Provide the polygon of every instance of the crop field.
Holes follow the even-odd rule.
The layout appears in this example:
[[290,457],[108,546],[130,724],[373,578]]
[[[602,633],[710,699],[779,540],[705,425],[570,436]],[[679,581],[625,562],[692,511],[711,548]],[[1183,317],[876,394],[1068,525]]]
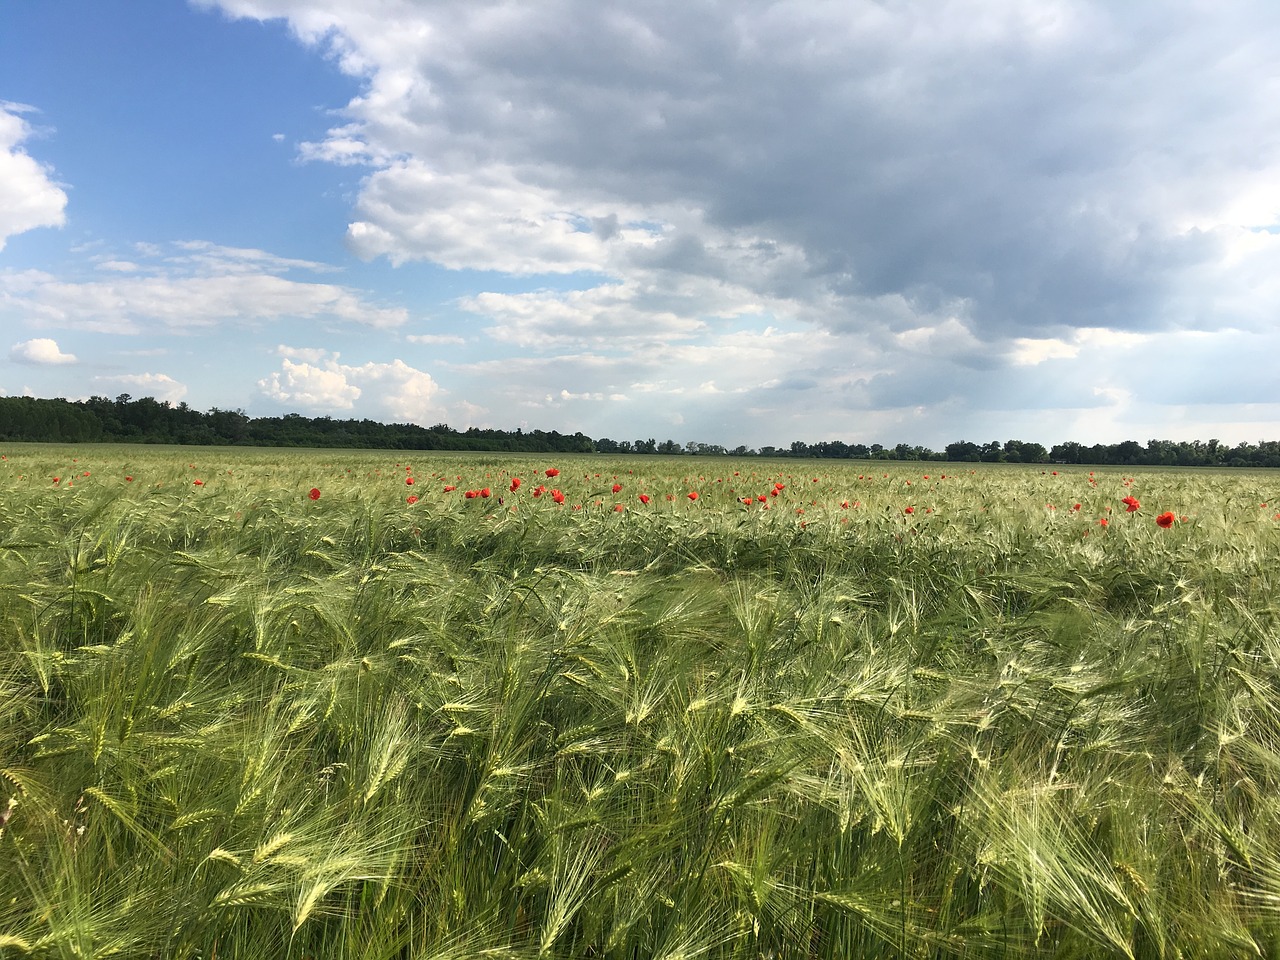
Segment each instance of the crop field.
[[11,445],[0,460],[0,958],[766,958],[1279,957],[1280,941],[1280,473],[781,460]]

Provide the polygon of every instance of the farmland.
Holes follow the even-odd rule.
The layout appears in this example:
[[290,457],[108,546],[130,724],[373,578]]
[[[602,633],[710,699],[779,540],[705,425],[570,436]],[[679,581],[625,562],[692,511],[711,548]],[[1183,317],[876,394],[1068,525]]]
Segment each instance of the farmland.
[[9,445],[0,475],[0,956],[463,958],[1239,957],[1280,955],[1280,479],[1271,473],[688,458],[445,455],[189,448]]

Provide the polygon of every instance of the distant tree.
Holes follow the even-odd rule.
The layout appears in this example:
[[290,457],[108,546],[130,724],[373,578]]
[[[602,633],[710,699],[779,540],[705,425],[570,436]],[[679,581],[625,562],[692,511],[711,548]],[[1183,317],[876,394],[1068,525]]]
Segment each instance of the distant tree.
[[1050,458],[1055,462],[1070,464],[1076,464],[1081,463],[1084,449],[1079,442],[1070,441],[1054,445],[1050,451]]

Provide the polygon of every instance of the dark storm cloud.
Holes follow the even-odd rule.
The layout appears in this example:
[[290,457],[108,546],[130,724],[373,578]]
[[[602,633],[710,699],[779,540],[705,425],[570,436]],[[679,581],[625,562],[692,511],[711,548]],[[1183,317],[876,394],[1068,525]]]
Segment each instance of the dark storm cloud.
[[[815,288],[867,297],[893,293],[925,306],[962,300],[983,339],[1029,330],[1095,325],[1147,330],[1183,320],[1169,295],[1181,272],[1221,256],[1222,240],[1188,222],[1212,216],[1231,185],[1203,182],[1275,163],[1277,108],[1254,81],[1268,62],[1236,21],[1248,15],[1250,32],[1274,30],[1278,14],[1255,4],[1210,10],[1193,4],[822,4],[818,3],[646,4],[620,9],[606,4],[562,2],[515,10],[482,3],[422,5],[417,12],[439,37],[410,59],[421,79],[390,107],[376,96],[352,112],[362,135],[381,150],[451,162],[510,164],[523,182],[582,198],[619,199],[636,206],[686,204],[704,214],[708,226],[771,237],[801,247]],[[715,276],[722,268],[697,236],[685,233],[636,264]]]

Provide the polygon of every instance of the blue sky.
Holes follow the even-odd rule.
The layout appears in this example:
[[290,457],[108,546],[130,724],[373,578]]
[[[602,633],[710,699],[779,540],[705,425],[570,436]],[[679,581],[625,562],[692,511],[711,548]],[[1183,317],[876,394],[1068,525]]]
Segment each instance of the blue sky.
[[41,396],[148,395],[197,407],[516,428],[755,446],[824,439],[940,446],[957,439],[1110,442],[1131,438],[1251,440],[1280,437],[1280,54],[1280,6],[1265,2],[982,0],[657,2],[429,0],[12,0],[0,7],[0,392]]

